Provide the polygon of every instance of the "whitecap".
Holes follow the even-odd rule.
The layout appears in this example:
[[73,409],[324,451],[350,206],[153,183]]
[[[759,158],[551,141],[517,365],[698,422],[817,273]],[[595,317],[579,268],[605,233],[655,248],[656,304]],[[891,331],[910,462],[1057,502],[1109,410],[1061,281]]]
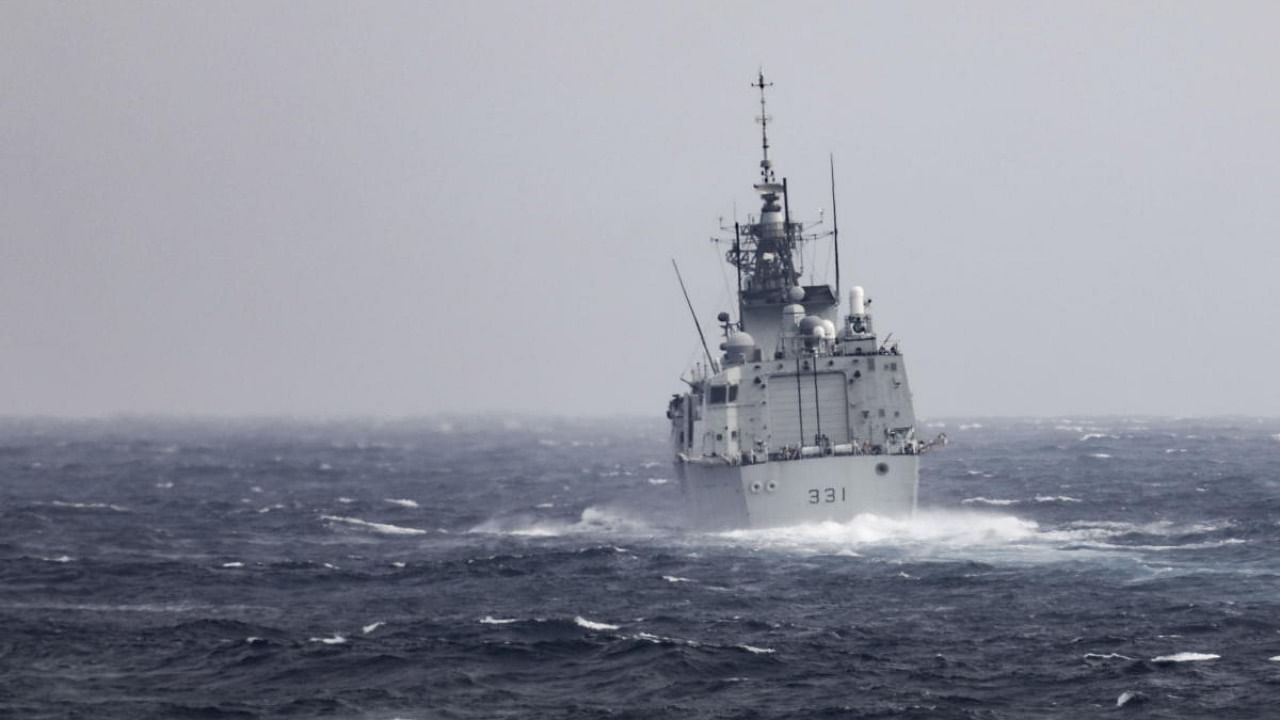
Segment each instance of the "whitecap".
[[369,634],[373,632],[386,624],[382,621],[376,621],[376,622],[363,626],[362,629],[363,634]]
[[657,635],[645,632],[640,632],[633,636],[634,639],[644,640],[656,644],[662,644],[664,643],[678,645],[685,645],[691,647],[699,647],[701,644],[697,641]]
[[651,485],[657,486],[664,485],[670,482],[670,478],[654,477],[647,478],[647,482]]
[[1133,658],[1116,653],[1098,654],[1100,653],[1086,653],[1083,657],[1087,660],[1108,660],[1112,659],[1129,660],[1133,660]]
[[337,497],[337,502],[344,504],[351,504],[355,502],[354,498],[346,497]]
[[1269,661],[1274,662],[1280,662],[1280,656],[1274,656],[1270,658],[1269,657]]
[[98,502],[70,502],[55,500],[48,504],[57,507],[79,509],[107,509],[119,512],[128,512],[128,508],[114,504]]
[[1035,538],[1040,531],[1037,523],[1009,515],[992,514],[975,511],[956,511],[922,510],[909,519],[891,518],[862,513],[846,523],[826,522],[769,529],[728,531],[719,535],[730,539],[762,541],[770,545],[799,546],[825,550],[827,545],[890,543],[896,544],[922,542],[937,545],[960,546],[1004,545]]
[[1083,501],[1080,499],[1064,495],[1052,496],[1037,495],[1034,500],[1038,503],[1079,503]]
[[551,502],[544,502],[536,505],[535,504],[535,508],[540,509],[549,509],[555,507],[555,503]]
[[347,639],[341,635],[336,633],[331,637],[327,638],[313,637],[309,638],[309,642],[315,642],[330,645],[343,644],[347,642]]
[[649,531],[649,526],[643,522],[629,517],[612,509],[590,506],[583,510],[578,521],[570,522],[543,519],[530,521],[526,518],[515,520],[492,519],[470,529],[467,533],[493,533],[527,537],[556,537],[564,535],[595,533],[635,533]]
[[671,583],[683,583],[694,582],[693,580],[688,578],[676,576],[665,575],[661,577],[664,580]]
[[72,558],[66,554],[55,557],[43,557],[40,559],[47,562],[62,563],[67,563],[72,561]]
[[171,481],[164,481],[160,482],[156,482],[154,486],[159,489],[170,489],[174,487],[174,483]]
[[989,498],[982,496],[962,499],[962,504],[981,504],[997,506],[1007,506],[1016,504],[1018,501],[1010,499]]
[[263,638],[256,636],[250,636],[244,639],[247,644],[256,644],[260,643],[265,642]]
[[392,566],[397,568],[401,568],[401,569],[406,567],[406,563],[402,561],[393,561],[391,564]]
[[427,530],[398,526],[389,524],[372,522],[360,519],[340,516],[322,515],[321,519],[327,521],[341,523],[364,528],[383,534],[392,535],[422,535],[427,534]]
[[419,504],[415,500],[400,498],[384,498],[385,502],[402,507],[409,508],[419,508]]
[[574,622],[581,627],[591,630],[601,631],[608,630],[618,630],[621,626],[587,620],[581,616],[575,616]]
[[233,561],[229,562],[222,563],[221,567],[226,568],[240,568],[244,567],[244,562]]
[[1087,456],[1096,459],[1109,459],[1113,456],[1107,453],[1091,453]]
[[753,646],[745,644],[740,644],[735,646],[754,654],[771,654],[775,652],[775,650],[771,648],[765,648]]
[[1171,655],[1154,657],[1151,662],[1160,663],[1171,663],[1184,662],[1207,661],[1219,659],[1220,655],[1215,654],[1191,652],[1181,652]]
[[478,620],[479,624],[502,625],[515,623],[519,620],[512,618],[496,618],[488,615]]
[[1135,701],[1140,702],[1146,699],[1142,693],[1135,691],[1125,691],[1117,698],[1116,707],[1122,707],[1127,704]]

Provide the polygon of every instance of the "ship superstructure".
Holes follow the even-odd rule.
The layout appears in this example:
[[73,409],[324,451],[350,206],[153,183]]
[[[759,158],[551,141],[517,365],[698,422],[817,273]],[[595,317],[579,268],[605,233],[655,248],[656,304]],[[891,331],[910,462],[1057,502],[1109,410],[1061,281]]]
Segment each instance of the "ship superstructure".
[[[766,527],[811,522],[848,520],[862,513],[903,517],[914,512],[918,482],[918,457],[929,446],[919,440],[904,359],[897,346],[878,339],[862,287],[852,287],[842,313],[839,298],[838,230],[816,235],[790,217],[786,178],[777,182],[770,157],[764,75],[752,85],[760,90],[762,153],[760,180],[753,186],[761,201],[760,214],[736,225],[727,258],[738,276],[738,320],[723,312],[719,316],[723,337],[720,354],[698,364],[686,380],[688,391],[672,397],[668,409],[676,464],[694,524],[707,528]],[[829,236],[836,244],[836,285],[803,282],[802,245]]]

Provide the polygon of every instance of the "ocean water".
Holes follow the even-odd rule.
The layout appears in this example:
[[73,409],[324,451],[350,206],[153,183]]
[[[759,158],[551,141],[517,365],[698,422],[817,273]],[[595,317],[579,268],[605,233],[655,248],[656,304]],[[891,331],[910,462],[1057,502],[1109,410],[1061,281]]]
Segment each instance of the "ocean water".
[[312,423],[253,421],[0,421],[0,718],[1081,718],[1120,715],[1147,718],[1280,718],[1280,420],[1067,419],[931,423],[929,432],[947,431],[952,444],[923,458],[919,514],[908,521],[863,516],[848,524],[709,534],[685,530],[661,421],[472,420]]

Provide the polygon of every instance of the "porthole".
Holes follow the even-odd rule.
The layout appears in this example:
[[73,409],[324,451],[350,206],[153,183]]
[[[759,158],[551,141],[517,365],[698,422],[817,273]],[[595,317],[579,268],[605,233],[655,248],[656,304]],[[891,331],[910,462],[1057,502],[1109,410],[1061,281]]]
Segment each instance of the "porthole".
[[762,490],[762,485],[759,481],[755,481],[750,484],[749,488],[751,493],[757,494]]
[[774,480],[770,480],[766,486],[767,491],[771,493],[776,491],[778,487],[778,483]]
[[889,471],[889,466],[887,463],[881,462],[876,465],[875,470],[878,475],[887,475]]

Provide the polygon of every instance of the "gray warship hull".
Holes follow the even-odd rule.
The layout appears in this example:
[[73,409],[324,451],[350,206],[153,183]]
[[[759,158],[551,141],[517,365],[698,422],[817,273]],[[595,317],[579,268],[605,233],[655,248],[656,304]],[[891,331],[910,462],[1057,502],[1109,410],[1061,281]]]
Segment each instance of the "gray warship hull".
[[862,456],[833,456],[749,465],[728,465],[721,463],[677,462],[676,467],[686,502],[690,525],[697,529],[714,531],[743,528],[759,528],[828,522],[843,523],[863,514],[892,517],[910,517],[916,508],[919,455],[866,455]]

